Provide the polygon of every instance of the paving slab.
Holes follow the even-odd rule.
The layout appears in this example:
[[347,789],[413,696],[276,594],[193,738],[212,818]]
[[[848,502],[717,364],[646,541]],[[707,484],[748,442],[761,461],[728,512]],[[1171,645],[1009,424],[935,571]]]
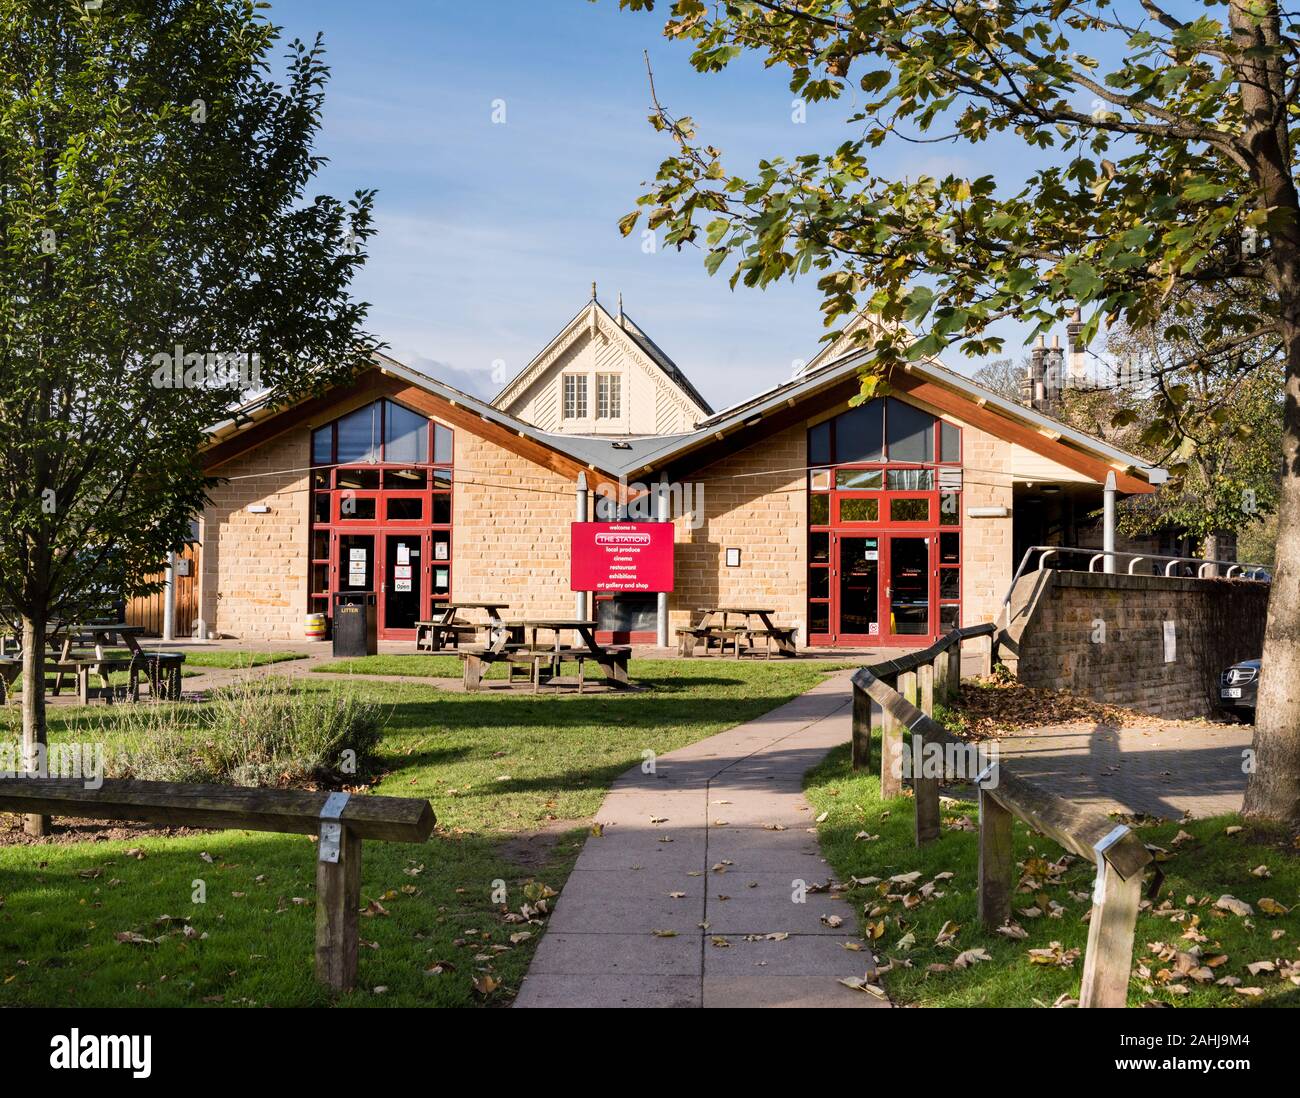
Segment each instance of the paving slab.
[[[603,827],[589,838],[560,896],[516,1002],[516,1007],[888,1006],[886,1002],[838,983],[875,967],[872,955],[857,936],[853,907],[835,892],[810,893],[797,903],[798,882],[825,884],[832,876],[812,829],[814,815],[802,793],[802,776],[850,736],[851,694],[848,672],[840,672],[804,695],[754,721],[656,759],[654,774],[637,767],[618,778],[595,818]],[[838,916],[840,927],[830,926],[823,917]],[[724,873],[712,868],[730,861]]]

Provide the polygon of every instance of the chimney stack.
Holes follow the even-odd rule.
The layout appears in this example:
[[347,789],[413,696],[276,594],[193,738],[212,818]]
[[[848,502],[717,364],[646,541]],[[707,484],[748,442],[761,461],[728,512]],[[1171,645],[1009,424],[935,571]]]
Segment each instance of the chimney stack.
[[1086,350],[1082,340],[1083,323],[1081,317],[1081,310],[1076,308],[1067,329],[1067,338],[1069,349],[1069,383],[1076,385],[1084,384],[1087,374]]

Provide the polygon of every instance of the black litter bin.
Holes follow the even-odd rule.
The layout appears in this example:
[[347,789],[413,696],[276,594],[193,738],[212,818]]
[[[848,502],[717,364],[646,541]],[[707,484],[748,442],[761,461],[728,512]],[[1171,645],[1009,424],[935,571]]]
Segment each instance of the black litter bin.
[[333,638],[333,656],[341,658],[352,658],[377,654],[377,606],[375,593],[336,593],[334,597]]

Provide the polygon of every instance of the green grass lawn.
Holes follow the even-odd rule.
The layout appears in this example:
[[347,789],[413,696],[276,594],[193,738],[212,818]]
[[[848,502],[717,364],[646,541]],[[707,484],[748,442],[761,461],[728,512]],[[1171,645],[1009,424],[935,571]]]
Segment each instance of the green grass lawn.
[[[828,814],[818,827],[823,849],[840,880],[873,877],[882,881],[854,887],[848,894],[881,965],[897,962],[882,983],[895,1002],[925,1006],[1051,1006],[1060,995],[1078,996],[1094,871],[1091,864],[1075,858],[1060,874],[1048,870],[1065,852],[1016,821],[1014,840],[1019,871],[1036,874],[1040,884],[1015,894],[1012,919],[1028,936],[1019,940],[983,930],[977,918],[977,832],[951,828],[954,821],[979,819],[974,803],[945,804],[942,837],[920,850],[914,846],[912,799],[879,800],[879,775],[851,772],[847,747],[835,751],[807,778],[807,794],[816,812]],[[1166,878],[1158,897],[1138,917],[1129,1006],[1150,1002],[1168,1005],[1245,1007],[1258,1004],[1300,1006],[1300,988],[1287,979],[1286,968],[1300,977],[1300,854],[1283,834],[1250,827],[1228,834],[1241,820],[1229,817],[1188,823],[1142,826],[1140,836],[1168,852],[1159,856]],[[1255,914],[1244,917],[1215,908],[1216,901],[1226,894],[1251,904]],[[910,909],[901,898],[945,873],[953,875],[938,882],[930,897]],[[1053,950],[1059,959],[1078,949],[1072,965],[1032,963],[1029,949]],[[960,968],[954,963],[964,951],[983,949],[989,957]],[[1228,976],[1261,993],[1249,996],[1214,981]],[[915,872],[921,877],[902,888],[888,878]],[[1263,899],[1270,898],[1290,911],[1268,915]],[[1210,980],[1183,974],[1181,970],[1205,968],[1213,974]],[[1187,956],[1195,949],[1201,950],[1201,964],[1189,965]],[[1272,962],[1275,970],[1248,971],[1257,962]],[[1020,908],[1042,911],[1037,917],[1020,913]],[[1270,877],[1253,873],[1262,865]],[[947,930],[945,944],[935,942]]]
[[251,651],[231,649],[220,649],[204,650],[185,648],[186,666],[227,669],[257,667],[306,658],[306,654],[292,651]]
[[[355,682],[346,686],[385,704],[387,715],[378,793],[429,798],[439,819],[436,834],[422,846],[367,842],[363,849],[361,938],[358,989],[341,1000],[347,1005],[505,1005],[517,990],[543,927],[505,921],[538,887],[561,888],[584,838],[583,823],[596,811],[611,780],[651,750],[663,753],[760,715],[816,684],[835,663],[696,661],[633,661],[632,678],[645,692],[619,695],[454,694],[417,683]],[[312,979],[315,845],[305,837],[230,831],[181,837],[0,847],[0,1005],[310,1005],[327,1001]],[[104,722],[111,755],[113,709],[52,709],[51,741],[85,739],[88,722]],[[0,714],[0,735],[16,739],[16,713]],[[339,684],[334,679],[303,682],[303,689],[329,690]],[[543,828],[559,835],[558,842],[523,840]],[[508,890],[505,906],[491,901],[499,880]],[[206,903],[193,902],[198,880],[206,887]]]
[[[327,674],[407,676],[413,677],[463,678],[463,661],[453,654],[412,654],[407,655],[379,655],[332,661],[313,668],[313,672]],[[486,670],[485,678],[504,679],[507,672],[506,664],[498,663],[489,666]]]

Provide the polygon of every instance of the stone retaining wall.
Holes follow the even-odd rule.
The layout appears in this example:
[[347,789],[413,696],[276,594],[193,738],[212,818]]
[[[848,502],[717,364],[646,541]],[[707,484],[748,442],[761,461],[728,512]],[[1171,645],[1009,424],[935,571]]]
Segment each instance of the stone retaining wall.
[[1189,718],[1211,716],[1217,705],[1217,675],[1236,661],[1261,654],[1269,585],[1245,580],[1172,578],[1048,570],[1022,577],[1013,593],[1011,624],[1001,637],[1003,661],[1029,686],[1069,690],[1164,717]]

